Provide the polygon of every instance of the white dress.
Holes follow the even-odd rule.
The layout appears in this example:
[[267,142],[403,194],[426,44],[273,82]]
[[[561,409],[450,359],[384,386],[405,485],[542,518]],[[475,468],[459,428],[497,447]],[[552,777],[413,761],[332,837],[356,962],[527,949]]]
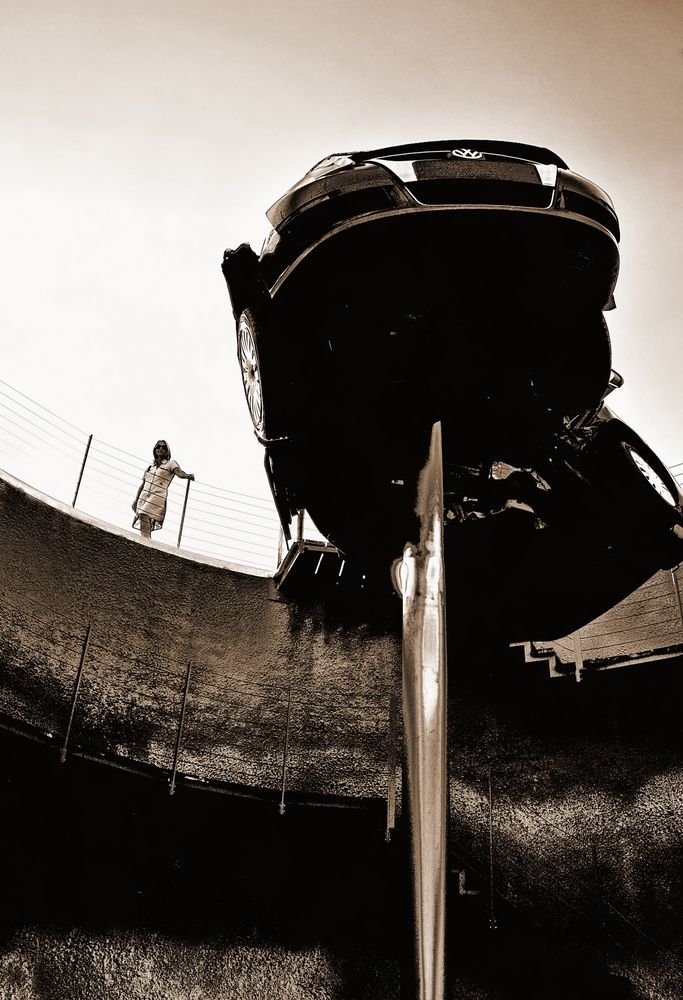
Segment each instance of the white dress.
[[132,526],[137,527],[140,514],[146,514],[152,520],[152,529],[161,528],[165,517],[166,509],[168,488],[176,472],[180,467],[177,461],[170,459],[164,461],[158,466],[152,464],[146,469],[143,479],[143,486],[138,498],[136,508],[136,516]]

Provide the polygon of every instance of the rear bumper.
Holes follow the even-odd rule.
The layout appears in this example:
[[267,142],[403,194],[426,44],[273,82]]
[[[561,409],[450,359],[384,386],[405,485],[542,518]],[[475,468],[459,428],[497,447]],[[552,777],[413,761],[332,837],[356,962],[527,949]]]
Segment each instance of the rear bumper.
[[[430,272],[451,282],[469,275],[488,280],[529,287],[529,301],[553,299],[553,290],[566,289],[568,306],[586,302],[601,310],[610,307],[619,269],[619,251],[614,235],[599,223],[565,209],[544,209],[529,207],[466,204],[461,206],[422,205],[365,212],[327,225],[315,216],[300,220],[307,225],[282,237],[271,251],[260,256],[261,273],[273,301],[287,288],[308,297],[315,290],[310,281],[336,274],[343,274],[347,285],[355,283],[367,299],[372,294],[368,284],[376,275],[398,273],[414,261],[416,274]],[[372,269],[356,267],[360,258],[372,257]]]

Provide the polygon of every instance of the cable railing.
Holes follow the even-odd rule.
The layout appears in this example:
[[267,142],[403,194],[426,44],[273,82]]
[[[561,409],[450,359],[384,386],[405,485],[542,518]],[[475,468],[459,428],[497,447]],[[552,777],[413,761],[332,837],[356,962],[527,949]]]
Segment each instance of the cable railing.
[[[134,516],[131,505],[149,461],[87,433],[0,379],[0,466],[19,479],[59,500],[119,527],[131,528]],[[153,537],[198,554],[260,570],[272,571],[276,568],[280,530],[279,521],[270,498],[256,496],[201,482],[187,481],[179,487],[175,481],[169,489],[164,526]]]
[[[79,509],[119,527],[131,528],[133,519],[131,504],[150,461],[89,434],[0,379],[0,465],[13,475],[38,489]],[[153,537],[204,556],[271,572],[277,568],[280,528],[271,498],[252,495],[201,482],[187,482],[184,489],[175,482],[170,486],[164,527]],[[683,485],[683,461],[671,466],[671,471],[679,485]],[[322,538],[308,521],[307,534],[312,529],[311,537]]]
[[555,666],[561,673],[565,666],[572,669],[578,682],[587,670],[612,668],[656,656],[662,658],[679,654],[683,644],[683,567],[661,571],[617,605],[593,621],[568,636],[548,642],[537,642],[533,644],[538,652],[553,652],[559,661]]

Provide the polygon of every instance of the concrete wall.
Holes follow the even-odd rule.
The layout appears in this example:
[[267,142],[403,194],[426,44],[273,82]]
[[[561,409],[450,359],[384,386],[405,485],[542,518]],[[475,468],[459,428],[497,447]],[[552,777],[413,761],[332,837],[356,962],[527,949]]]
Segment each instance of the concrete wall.
[[[70,749],[170,777],[187,672],[192,665],[178,771],[210,786],[259,787],[278,800],[290,686],[292,694],[287,794],[381,798],[386,792],[390,742],[388,700],[399,688],[399,650],[394,618],[373,621],[369,608],[349,608],[343,617],[321,607],[300,608],[272,599],[269,580],[143,543],[128,533],[106,529],[9,481],[0,481],[0,556],[4,570],[0,595],[0,710],[4,721],[59,745],[63,744],[86,628],[92,629],[73,719]],[[480,896],[456,898],[456,975],[462,998],[590,995],[572,980],[570,955],[613,976],[595,995],[675,1000],[681,995],[681,847],[683,784],[679,711],[683,682],[680,659],[639,671],[610,671],[587,678],[584,684],[485,681],[470,688],[460,670],[458,644],[450,643],[451,871],[461,867]],[[79,951],[122,963],[120,976],[105,984],[81,964],[84,996],[93,989],[110,999],[146,994],[150,962],[162,978],[173,955],[182,963],[188,947],[137,927],[127,936],[123,955],[104,901],[103,932],[79,931]],[[66,963],[70,946],[42,924],[0,951],[0,986],[52,975],[47,995],[62,995],[58,973],[41,973],[40,953],[56,949]],[[543,926],[543,944],[565,955],[548,982],[537,981],[539,939],[522,954],[520,938],[499,936],[495,947],[484,922],[491,891],[501,925]],[[373,974],[369,957],[367,997],[395,996],[398,956],[386,942]],[[216,946],[222,995],[241,996],[235,941]],[[316,959],[296,995],[346,997],[348,984],[330,980]],[[157,995],[214,997],[215,988],[199,988],[190,969],[178,984]],[[273,997],[295,995],[285,990],[274,967],[264,981]],[[273,903],[264,888],[264,904],[252,919],[265,923]],[[313,928],[305,951],[286,952],[321,956]],[[313,854],[296,861],[303,873],[313,864]],[[280,839],[274,833],[264,851],[276,850]],[[161,807],[148,808],[154,830]],[[61,910],[46,917],[48,924],[65,919]],[[344,837],[334,845],[335,856],[345,854]],[[324,907],[337,906],[333,892],[325,896]],[[287,888],[296,907],[296,878]],[[24,867],[29,870],[40,850],[37,846]],[[67,899],[84,890],[68,884]],[[198,945],[203,960],[214,947]],[[505,940],[515,955],[505,962]],[[488,881],[493,841],[493,884]]]
[[168,773],[172,770],[189,665],[189,685],[177,763],[178,773],[202,781],[257,787],[275,794],[280,791],[288,713],[289,730],[285,780],[288,792],[311,796],[380,797],[386,794],[389,744],[389,699],[400,664],[398,640],[389,623],[333,622],[314,608],[302,609],[277,600],[268,579],[141,540],[139,536],[97,523],[8,480],[0,480],[0,559],[3,565],[0,598],[0,712],[5,720],[51,739],[59,747],[64,743],[87,626],[91,629],[69,740],[69,749]]

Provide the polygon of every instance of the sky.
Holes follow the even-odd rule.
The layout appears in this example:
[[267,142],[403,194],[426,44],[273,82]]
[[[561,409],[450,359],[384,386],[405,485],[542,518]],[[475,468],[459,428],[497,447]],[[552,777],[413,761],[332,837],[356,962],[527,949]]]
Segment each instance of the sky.
[[329,153],[434,138],[501,138],[547,146],[612,195],[622,226],[622,269],[616,292],[617,311],[609,314],[614,366],[627,380],[612,404],[670,464],[683,460],[680,326],[683,307],[681,231],[683,220],[683,4],[669,0],[432,0],[421,3],[351,0],[164,1],[4,0],[0,13],[1,218],[0,240],[2,361],[0,378],[87,432],[137,455],[147,455],[157,437],[166,437],[182,466],[206,483],[267,497],[261,449],[253,437],[236,361],[234,325],[220,266],[223,250],[248,240],[258,249],[269,228],[264,213],[313,163]]

